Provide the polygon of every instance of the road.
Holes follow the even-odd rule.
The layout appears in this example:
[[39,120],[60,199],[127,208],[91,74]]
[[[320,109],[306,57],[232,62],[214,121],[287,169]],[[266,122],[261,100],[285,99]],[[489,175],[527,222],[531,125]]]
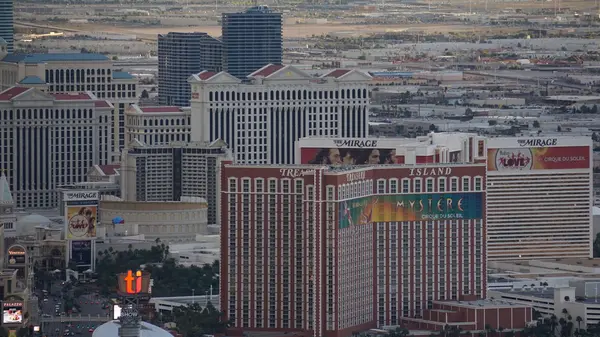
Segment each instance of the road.
[[[75,300],[80,306],[81,312],[73,315],[80,315],[84,317],[84,321],[74,322],[51,322],[42,324],[42,335],[53,337],[64,336],[66,330],[73,332],[76,336],[87,337],[91,337],[92,333],[88,329],[94,329],[103,323],[95,321],[98,316],[105,316],[110,314],[110,310],[102,308],[103,304],[107,300],[96,297],[91,291]],[[60,306],[60,311],[63,312],[64,298],[61,281],[55,281],[52,285],[50,293],[46,301],[41,302],[41,313],[58,318],[55,313],[56,304]],[[90,321],[85,321],[85,316],[91,316],[96,318]]]

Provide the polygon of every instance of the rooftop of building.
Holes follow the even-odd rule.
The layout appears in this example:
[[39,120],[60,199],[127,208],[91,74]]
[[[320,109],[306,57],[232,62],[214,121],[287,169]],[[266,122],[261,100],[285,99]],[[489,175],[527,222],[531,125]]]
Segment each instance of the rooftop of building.
[[353,70],[347,69],[336,69],[322,76],[323,77],[327,77],[340,78],[346,75],[352,71]]
[[13,87],[1,92],[0,93],[0,101],[4,101],[9,100],[31,89],[32,88],[20,87]]
[[274,13],[274,10],[269,7],[265,5],[260,5],[262,6],[256,6],[249,8],[244,12],[248,13]]
[[515,277],[519,277],[523,278],[526,274],[531,277],[543,275],[548,276],[555,276],[559,275],[568,276],[587,277],[591,276],[595,277],[600,276],[600,272],[596,272],[600,269],[600,258],[559,258],[555,259],[537,259],[527,260],[505,261],[500,262],[496,261],[492,261],[488,264],[488,268],[498,271],[505,271],[514,272]]
[[99,171],[103,174],[108,176],[110,175],[114,175],[118,173],[117,170],[119,170],[121,166],[120,164],[113,164],[109,165],[97,165]]
[[250,74],[248,77],[268,77],[278,71],[284,68],[285,68],[285,66],[280,64],[269,64],[265,66]]
[[474,308],[479,309],[486,308],[484,309],[497,308],[505,308],[524,307],[520,304],[510,303],[504,300],[492,299],[476,299],[478,300],[466,301],[435,301],[433,302],[446,305],[450,305],[458,307]]
[[[333,174],[345,173],[356,170],[373,169],[389,169],[408,168],[421,167],[419,168],[428,167],[486,167],[487,163],[427,163],[425,164],[385,164],[377,165],[373,164],[359,165],[342,165],[336,166],[332,165],[312,164],[287,164],[277,165],[276,168],[283,169],[292,169],[309,170],[324,169],[326,174],[330,173]],[[227,167],[239,167],[256,168],[260,169],[265,168],[273,168],[273,166],[268,165],[231,163],[233,164],[226,164]]]
[[167,144],[154,144],[150,145],[136,138],[129,145],[128,149],[141,148],[162,148],[166,147],[177,148],[227,148],[228,144],[224,141],[220,139],[217,139],[211,142],[196,141],[188,142],[171,142]]
[[585,96],[558,95],[554,96],[546,96],[544,99],[548,101],[554,101],[573,102],[596,101],[600,101],[600,96]]
[[211,78],[217,74],[218,73],[210,71],[204,70],[206,71],[203,71],[198,74],[198,78],[201,80],[207,80]]
[[169,106],[140,106],[136,104],[132,104],[127,111],[128,112],[143,114],[165,114],[180,113],[184,113],[191,110],[189,107]]
[[196,303],[203,305],[209,300],[213,305],[217,306],[220,301],[219,294],[208,295],[204,294],[206,295],[190,296],[164,297],[154,297],[150,299],[149,303],[158,303],[163,302],[161,303],[169,302],[178,304],[182,304],[186,305]]
[[95,96],[91,93],[87,92],[84,92],[80,93],[62,93],[50,94],[54,96],[56,100],[90,100],[95,99]]
[[113,71],[112,74],[112,78],[115,79],[134,79],[134,76],[127,72],[119,71]]
[[37,76],[27,76],[20,81],[19,80],[19,84],[28,85],[43,85],[47,83]]
[[100,108],[113,108],[114,106],[109,102],[105,100],[97,100],[99,101],[95,101],[95,107]]
[[224,71],[218,73],[207,71],[203,71],[197,74],[193,74],[188,78],[188,82],[196,83],[197,82],[203,82],[226,83],[230,84],[239,83],[247,85],[259,84],[262,82],[257,79],[270,80],[303,81],[308,81],[314,84],[321,84],[328,83],[328,79],[332,79],[336,81],[361,82],[369,82],[373,78],[368,74],[362,71],[354,69],[335,69],[328,71],[320,76],[314,76],[310,74],[305,70],[293,65],[272,64],[268,64],[248,75],[249,81],[243,82]]
[[62,62],[85,61],[108,61],[109,59],[106,55],[95,53],[50,53],[44,54],[41,53],[37,54],[7,54],[2,60],[3,62],[16,63],[22,62],[31,64],[49,62]]
[[[93,332],[92,337],[119,336],[120,325],[121,326],[119,321],[115,320],[103,324],[97,327]],[[173,337],[173,335],[167,331],[159,327],[146,322],[141,321],[140,324],[140,337]]]

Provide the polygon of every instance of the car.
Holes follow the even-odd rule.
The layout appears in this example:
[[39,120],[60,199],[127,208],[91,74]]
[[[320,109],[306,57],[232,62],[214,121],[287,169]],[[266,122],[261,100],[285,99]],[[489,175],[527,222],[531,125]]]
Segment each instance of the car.
[[44,297],[43,302],[48,302],[48,300],[49,299],[45,298]]
[[95,330],[91,328],[87,330],[89,331],[87,332],[91,333]]
[[52,315],[46,314],[42,314],[42,318],[50,318],[51,316]]

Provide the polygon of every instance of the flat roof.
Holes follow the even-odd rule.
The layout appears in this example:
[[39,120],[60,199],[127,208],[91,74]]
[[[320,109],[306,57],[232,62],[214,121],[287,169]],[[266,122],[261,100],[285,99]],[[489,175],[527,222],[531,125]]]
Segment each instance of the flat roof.
[[131,74],[127,72],[117,71],[113,71],[112,74],[112,78],[115,79],[134,79],[134,78]]

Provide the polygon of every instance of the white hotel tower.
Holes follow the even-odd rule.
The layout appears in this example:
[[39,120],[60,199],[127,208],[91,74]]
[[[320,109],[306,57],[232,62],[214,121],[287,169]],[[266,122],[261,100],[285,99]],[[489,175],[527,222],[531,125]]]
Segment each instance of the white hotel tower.
[[16,208],[55,208],[59,205],[58,186],[69,185],[86,181],[87,171],[95,164],[104,165],[109,162],[112,142],[111,117],[114,106],[103,99],[99,99],[90,92],[71,94],[45,93],[36,88],[14,87],[0,93],[0,170],[5,170],[12,192]]
[[270,64],[249,75],[249,83],[243,82],[228,73],[204,71],[190,77],[191,95],[192,141],[209,142],[219,138],[225,141],[233,152],[235,160],[239,163],[256,164],[293,164],[295,157],[295,141],[301,138],[313,136],[359,138],[367,137],[368,131],[368,113],[369,97],[368,84],[372,78],[367,74],[356,70],[337,69],[317,78],[309,75],[296,67]]
[[544,137],[518,138],[488,138],[487,203],[487,261],[514,260],[527,260],[543,258],[592,257],[592,141],[590,137]]

